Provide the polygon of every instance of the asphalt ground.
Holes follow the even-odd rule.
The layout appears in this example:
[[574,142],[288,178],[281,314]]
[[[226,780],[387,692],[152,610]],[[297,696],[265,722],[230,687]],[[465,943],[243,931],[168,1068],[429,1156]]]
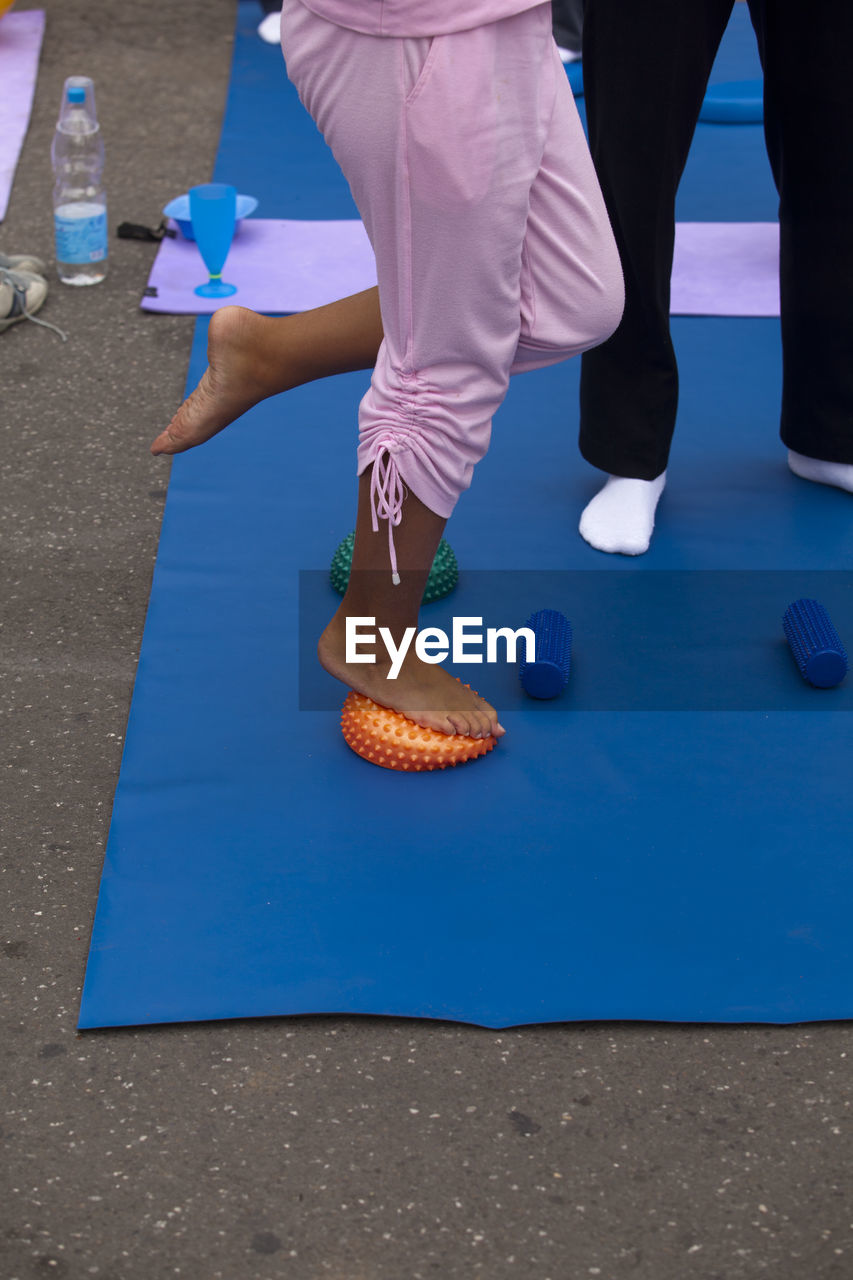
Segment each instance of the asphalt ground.
[[[849,1025],[757,1026],[574,1024],[497,1032],[445,1023],[338,1017],[277,1019],[76,1033],[79,995],[167,483],[168,463],[150,458],[146,447],[181,399],[193,327],[192,318],[145,314],[137,308],[156,246],[112,239],[109,279],[83,291],[52,283],[43,316],[69,333],[68,341],[24,321],[0,336],[0,424],[2,428],[2,956],[2,1161],[0,1165],[0,1276],[7,1280],[53,1276],[140,1280],[180,1276],[200,1280],[418,1280],[422,1278],[731,1280],[762,1275],[845,1280],[853,1274]],[[110,228],[125,220],[156,225],[163,203],[211,173],[228,80],[235,0],[44,0],[48,21],[34,112],[0,239],[0,251],[52,255],[50,143],[65,75],[93,75],[106,146]]]

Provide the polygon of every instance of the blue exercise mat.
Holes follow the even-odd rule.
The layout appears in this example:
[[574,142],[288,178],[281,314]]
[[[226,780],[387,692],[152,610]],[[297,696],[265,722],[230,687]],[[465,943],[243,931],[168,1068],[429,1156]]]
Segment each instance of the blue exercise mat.
[[[777,433],[780,374],[778,321],[681,319],[673,325],[681,366],[682,404],[674,454],[652,549],[637,562],[595,553],[577,535],[577,516],[601,480],[576,454],[578,362],[515,380],[494,426],[493,445],[447,529],[462,570],[457,594],[424,610],[424,620],[494,610],[519,627],[532,608],[559,607],[573,622],[572,678],[560,699],[536,704],[517,693],[510,670],[466,668],[474,687],[507,692],[507,736],[488,757],[455,770],[410,776],[375,768],[349,751],[338,729],[338,710],[309,709],[330,692],[306,673],[314,634],[339,600],[324,578],[336,546],[354,524],[356,412],[367,374],[330,379],[263,404],[208,445],[175,459],[92,938],[80,1027],[329,1012],[455,1019],[492,1027],[561,1020],[794,1021],[849,1017],[853,1011],[849,902],[853,888],[849,794],[853,733],[848,690],[807,690],[783,644],[781,614],[789,600],[822,592],[850,648],[852,523],[850,496],[791,477]],[[348,192],[284,78],[276,52],[255,39],[259,10],[244,1],[240,10],[232,83],[216,175],[259,197],[264,216],[351,217]],[[206,320],[197,325],[187,385],[204,369]],[[752,133],[754,183],[763,181],[761,132],[748,126],[741,132]]]

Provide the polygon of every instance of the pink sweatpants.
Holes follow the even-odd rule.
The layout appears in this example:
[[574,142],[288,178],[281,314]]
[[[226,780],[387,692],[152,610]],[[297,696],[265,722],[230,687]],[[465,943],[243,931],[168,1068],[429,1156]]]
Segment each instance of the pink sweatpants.
[[492,417],[504,398],[511,374],[554,363],[604,341],[618,325],[624,301],[619,258],[568,81],[552,39],[550,3],[483,27],[430,38],[375,37],[334,25],[313,14],[298,0],[284,0],[281,40],[289,76],[332,151],[350,185],[376,256],[384,340],[359,415],[358,473],[372,464],[373,515],[388,518],[390,547],[406,484],[436,514],[447,518],[489,444]]

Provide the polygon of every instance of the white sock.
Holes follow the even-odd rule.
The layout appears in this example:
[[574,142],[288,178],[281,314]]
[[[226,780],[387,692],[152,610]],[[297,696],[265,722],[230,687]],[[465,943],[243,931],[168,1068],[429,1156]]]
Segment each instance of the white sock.
[[812,458],[789,450],[788,461],[791,471],[802,478],[853,492],[853,464],[835,463]]
[[604,486],[583,511],[579,526],[580,535],[592,546],[601,551],[639,556],[648,550],[654,525],[656,507],[665,485],[666,471],[652,481],[610,476]]
[[268,13],[258,27],[258,34],[266,43],[276,44],[280,43],[281,37],[281,11]]

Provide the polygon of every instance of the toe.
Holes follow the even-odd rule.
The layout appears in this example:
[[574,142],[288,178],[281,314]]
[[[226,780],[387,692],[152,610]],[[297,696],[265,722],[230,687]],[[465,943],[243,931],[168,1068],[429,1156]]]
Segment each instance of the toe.
[[505,731],[499,723],[496,709],[484,699],[478,697],[477,704],[477,708],[480,714],[484,717],[486,724],[486,735],[501,736]]
[[170,427],[161,433],[153,443],[151,447],[151,451],[153,455],[168,454],[172,454],[180,451],[181,447],[180,441],[176,439],[173,435]]
[[448,714],[447,719],[447,723],[451,726],[448,732],[467,736],[471,735],[467,716],[460,712],[453,712]]
[[475,709],[471,715],[471,725],[470,736],[480,739],[488,737],[491,732],[491,726],[488,716],[481,711]]

